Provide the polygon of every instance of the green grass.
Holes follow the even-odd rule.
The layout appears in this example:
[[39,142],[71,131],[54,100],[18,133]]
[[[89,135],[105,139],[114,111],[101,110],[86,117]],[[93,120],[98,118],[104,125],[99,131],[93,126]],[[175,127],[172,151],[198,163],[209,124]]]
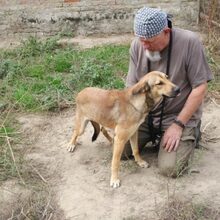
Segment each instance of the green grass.
[[61,102],[70,103],[74,101],[74,94],[87,86],[93,86],[105,88],[124,88],[124,79],[127,73],[129,56],[129,46],[111,46],[98,47],[86,50],[80,50],[73,47],[59,48],[56,42],[56,38],[50,39],[46,41],[40,41],[34,38],[30,38],[29,40],[25,41],[21,47],[13,50],[4,51],[0,51],[0,108],[6,104],[13,106],[17,109],[28,111],[37,111],[54,110],[58,108]]
[[[13,178],[19,178],[18,167],[20,168],[22,156],[17,156],[20,155],[18,151],[13,149],[12,144],[13,146],[18,139],[16,132],[16,128],[12,126],[11,127],[11,122],[9,123],[7,122],[3,123],[5,115],[1,115],[0,120],[0,170],[0,183],[8,179]],[[16,157],[16,162],[15,160]]]
[[[61,48],[57,45],[57,38],[52,38],[45,41],[41,41],[32,37],[23,43],[21,47],[16,49],[4,51],[0,50],[0,111],[2,106],[9,105],[19,110],[30,111],[43,111],[59,109],[63,103],[74,103],[74,95],[82,89],[88,86],[102,87],[107,89],[114,88],[118,89],[124,87],[124,80],[128,71],[129,53],[129,45],[125,46],[117,46],[111,45],[84,50],[80,50],[73,46]],[[219,67],[216,60],[207,46],[207,58],[216,79],[209,83],[209,90],[220,90],[220,86],[218,77]]]

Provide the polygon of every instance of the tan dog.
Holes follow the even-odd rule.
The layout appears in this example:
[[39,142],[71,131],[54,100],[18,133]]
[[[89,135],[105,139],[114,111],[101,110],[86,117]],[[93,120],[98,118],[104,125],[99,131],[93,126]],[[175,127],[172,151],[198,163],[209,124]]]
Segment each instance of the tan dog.
[[[115,188],[120,186],[120,181],[118,177],[119,167],[122,152],[127,141],[130,140],[132,150],[135,160],[140,167],[149,167],[148,163],[140,157],[138,148],[137,131],[140,124],[144,122],[145,118],[151,109],[160,101],[163,96],[170,97],[176,96],[179,92],[179,88],[167,79],[165,74],[157,71],[153,71],[145,75],[138,83],[131,87],[123,90],[105,90],[97,88],[86,88],[79,93],[76,98],[77,109],[76,107],[75,129],[68,150],[71,152],[75,149],[77,137],[83,133],[86,126],[89,121],[91,122],[95,129],[92,141],[96,139],[100,130],[100,125],[104,127],[114,129],[115,136],[114,137],[114,142],[113,155],[111,169],[111,178],[110,185]],[[104,134],[111,142],[111,139],[104,128],[101,128]]]

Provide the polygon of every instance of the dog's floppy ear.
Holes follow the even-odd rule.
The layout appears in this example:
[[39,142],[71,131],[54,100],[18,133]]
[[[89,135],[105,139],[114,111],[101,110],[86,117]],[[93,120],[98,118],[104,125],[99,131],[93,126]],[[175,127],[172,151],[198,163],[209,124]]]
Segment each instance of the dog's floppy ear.
[[160,81],[158,77],[150,77],[147,82],[148,86],[151,87],[152,87],[160,82]]
[[132,94],[135,95],[142,93],[144,93],[150,89],[149,85],[147,81],[143,81],[138,83],[133,87],[132,92]]

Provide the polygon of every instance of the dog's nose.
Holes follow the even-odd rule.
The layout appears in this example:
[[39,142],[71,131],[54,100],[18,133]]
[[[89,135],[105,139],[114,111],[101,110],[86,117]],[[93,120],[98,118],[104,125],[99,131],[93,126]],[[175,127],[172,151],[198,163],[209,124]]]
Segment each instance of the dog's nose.
[[180,89],[177,85],[174,89],[174,93],[177,95],[180,94]]
[[172,90],[171,95],[168,97],[173,98],[174,98],[178,96],[180,93],[180,88],[177,86],[175,86]]

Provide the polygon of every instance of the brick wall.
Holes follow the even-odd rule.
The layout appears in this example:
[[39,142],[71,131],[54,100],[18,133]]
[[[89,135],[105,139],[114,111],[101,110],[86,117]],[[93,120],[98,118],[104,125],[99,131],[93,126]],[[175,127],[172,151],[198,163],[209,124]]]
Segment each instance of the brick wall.
[[197,1],[175,0],[162,0],[158,3],[160,1],[152,0],[145,1],[141,0],[0,0],[0,36],[4,37],[20,35],[54,35],[60,33],[67,35],[113,34],[132,32],[133,26],[133,20],[135,12],[141,7],[145,5],[152,7],[159,7],[168,12],[174,14],[174,23],[179,26],[192,28],[196,22],[198,11],[198,6]]

